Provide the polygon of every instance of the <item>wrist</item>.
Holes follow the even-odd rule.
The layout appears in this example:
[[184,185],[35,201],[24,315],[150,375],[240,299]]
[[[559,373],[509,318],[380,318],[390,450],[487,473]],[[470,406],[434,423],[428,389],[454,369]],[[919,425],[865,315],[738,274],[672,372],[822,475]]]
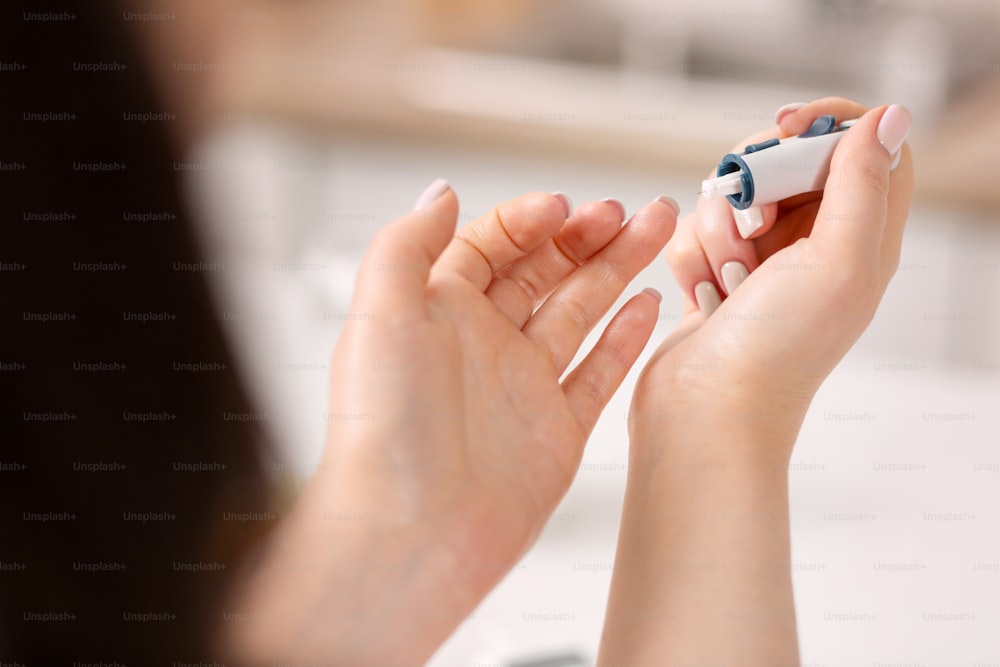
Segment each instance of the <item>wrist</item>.
[[648,465],[654,462],[664,462],[683,468],[739,467],[747,470],[786,469],[799,431],[811,399],[811,394],[783,395],[768,392],[766,387],[733,387],[719,391],[692,383],[681,385],[672,382],[650,387],[640,380],[629,414],[630,454],[633,464]]

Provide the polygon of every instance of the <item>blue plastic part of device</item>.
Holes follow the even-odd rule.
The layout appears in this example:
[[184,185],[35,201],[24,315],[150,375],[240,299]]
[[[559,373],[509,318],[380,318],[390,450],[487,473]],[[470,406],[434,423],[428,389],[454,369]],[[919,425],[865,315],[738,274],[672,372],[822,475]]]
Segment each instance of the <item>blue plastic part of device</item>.
[[754,195],[754,184],[750,170],[740,155],[730,153],[724,156],[717,169],[717,176],[723,176],[740,170],[742,190],[739,195],[726,195],[727,199],[735,209],[741,210],[751,207]]
[[807,130],[797,136],[800,138],[809,138],[824,135],[834,131],[837,125],[835,117],[831,115],[824,115],[817,118]]
[[780,144],[780,140],[776,137],[771,139],[757,143],[748,145],[744,147],[744,155],[748,153],[752,153],[772,147]]

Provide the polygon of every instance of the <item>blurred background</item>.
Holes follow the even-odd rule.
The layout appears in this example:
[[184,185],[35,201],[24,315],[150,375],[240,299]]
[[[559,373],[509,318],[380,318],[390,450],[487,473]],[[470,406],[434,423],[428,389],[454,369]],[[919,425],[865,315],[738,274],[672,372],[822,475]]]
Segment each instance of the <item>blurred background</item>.
[[[562,190],[577,202],[615,196],[631,211],[662,193],[692,210],[703,178],[742,137],[769,126],[779,105],[835,94],[871,105],[898,102],[913,110],[917,193],[899,272],[874,324],[819,393],[791,464],[793,555],[803,662],[808,665],[1000,665],[1000,451],[1000,113],[1000,4],[978,0],[756,0],[751,3],[699,3],[674,0],[286,0],[213,3],[213,17],[192,25],[173,2],[175,18],[143,26],[163,48],[159,76],[169,82],[199,82],[204,121],[181,129],[198,137],[182,169],[202,217],[209,267],[226,325],[244,359],[256,398],[279,447],[271,467],[277,481],[293,488],[309,476],[323,445],[328,356],[348,314],[354,272],[375,229],[407,211],[420,191],[437,176],[448,178],[461,199],[463,224],[525,190]],[[626,474],[625,418],[634,372],[599,423],[576,481],[537,545],[432,661],[433,666],[497,667],[537,658],[547,665],[591,664],[600,636]],[[660,261],[641,274],[630,294],[650,284],[665,295],[656,342],[675,324],[682,298]],[[198,33],[210,33],[215,50],[180,52]]]

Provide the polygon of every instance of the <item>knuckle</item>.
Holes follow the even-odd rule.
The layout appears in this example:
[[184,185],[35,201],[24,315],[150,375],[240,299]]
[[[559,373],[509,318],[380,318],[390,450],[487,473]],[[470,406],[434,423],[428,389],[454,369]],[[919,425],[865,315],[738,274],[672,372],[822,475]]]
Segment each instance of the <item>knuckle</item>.
[[611,388],[611,382],[607,374],[600,372],[595,369],[589,369],[584,371],[579,379],[579,383],[584,393],[591,402],[596,405],[603,405],[608,395],[612,393]]
[[587,332],[591,328],[593,319],[591,311],[586,300],[582,299],[575,295],[566,295],[560,300],[559,309],[576,330],[580,332]]
[[518,287],[525,297],[532,303],[536,303],[540,300],[541,294],[540,282],[537,276],[528,271],[517,273],[512,273],[504,277]]

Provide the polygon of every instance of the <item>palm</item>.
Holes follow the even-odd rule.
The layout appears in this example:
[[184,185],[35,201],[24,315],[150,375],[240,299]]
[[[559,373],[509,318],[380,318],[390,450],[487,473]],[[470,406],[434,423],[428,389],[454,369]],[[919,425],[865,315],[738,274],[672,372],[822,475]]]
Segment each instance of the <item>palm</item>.
[[[863,274],[849,274],[838,269],[844,262],[833,253],[828,238],[813,238],[823,198],[821,193],[806,193],[778,203],[776,219],[766,232],[744,243],[751,246],[757,267],[735,293],[729,295],[721,306],[728,312],[706,319],[694,298],[688,297],[681,323],[660,345],[641,376],[632,413],[633,418],[642,418],[646,402],[656,407],[657,388],[678,384],[689,389],[706,384],[709,391],[727,391],[717,373],[686,372],[682,369],[725,368],[726,377],[739,376],[747,384],[761,383],[760,390],[775,398],[784,382],[797,388],[786,397],[790,404],[815,390],[867,324],[879,300],[861,301],[856,295],[870,292]],[[807,343],[800,346],[776,345],[771,330],[775,321],[786,322],[786,328],[810,331]],[[844,298],[831,318],[828,301],[823,308],[818,305],[816,289],[825,290],[827,299],[834,300],[834,289]],[[698,221],[694,214],[681,223],[677,236],[688,234]],[[892,272],[884,272],[877,281],[883,290]],[[824,220],[826,229],[837,226],[838,217]],[[801,272],[799,280],[788,281],[788,271]],[[713,253],[698,248],[697,255],[701,258]],[[721,202],[710,202],[704,208],[726,206]],[[674,253],[674,264],[686,266]],[[754,355],[745,354],[746,349],[755,349]],[[682,285],[686,277],[677,276]],[[805,378],[807,390],[801,389]]]
[[[332,411],[374,416],[363,430],[350,423],[332,423],[327,457],[332,467],[363,474],[367,481],[361,493],[342,487],[356,496],[347,502],[397,517],[405,516],[416,541],[445,545],[464,568],[451,583],[474,597],[488,589],[530,544],[571,483],[587,437],[602,409],[645,344],[655,322],[655,300],[638,296],[623,308],[590,354],[560,382],[563,374],[588,333],[638,271],[654,258],[673,230],[671,208],[655,202],[624,227],[614,205],[599,202],[583,207],[568,222],[561,204],[549,195],[535,195],[517,200],[466,229],[438,257],[428,251],[428,267],[419,283],[414,276],[389,275],[408,296],[390,305],[366,299],[363,274],[355,309],[375,312],[376,317],[349,325],[335,353],[334,376],[360,378],[350,386],[333,385]],[[337,444],[358,439],[360,429],[370,444],[364,447]],[[442,226],[442,221],[413,221]],[[455,213],[431,211],[442,217]]]
[[483,528],[483,536],[498,550],[514,555],[523,549],[568,488],[577,467],[592,424],[582,423],[559,382],[560,375],[547,348],[534,342],[504,316],[489,299],[466,285],[457,287],[441,307],[449,311],[467,313],[461,324],[448,332],[450,350],[442,352],[461,362],[461,382],[453,388],[453,401],[464,406],[464,437],[454,440],[457,451],[442,453],[447,456],[460,455],[465,464],[464,476],[469,488],[462,493],[466,501],[460,508],[471,525]]

